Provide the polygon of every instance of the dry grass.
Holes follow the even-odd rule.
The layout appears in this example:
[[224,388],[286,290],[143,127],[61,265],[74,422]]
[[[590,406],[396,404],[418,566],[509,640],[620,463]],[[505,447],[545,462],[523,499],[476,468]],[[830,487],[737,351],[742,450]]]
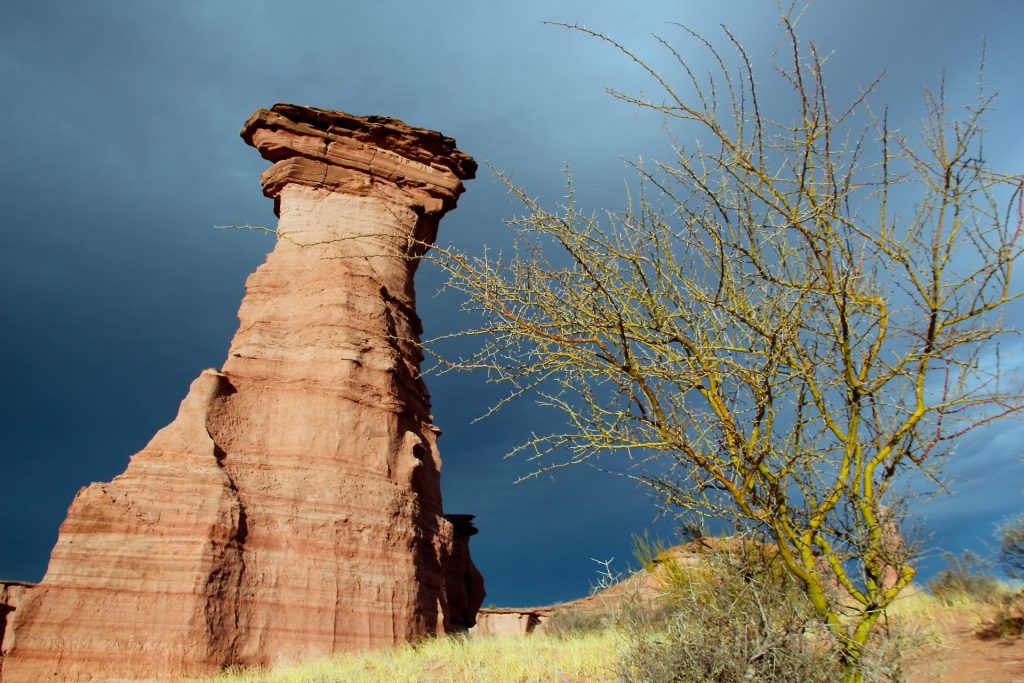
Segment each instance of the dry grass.
[[253,670],[232,672],[196,680],[192,683],[345,683],[349,682],[426,683],[488,683],[569,682],[573,683],[615,681],[614,673],[622,645],[621,636],[611,628],[559,638],[539,634],[523,637],[464,639],[455,637],[434,639],[384,652],[372,652],[338,656],[304,663],[277,667],[269,671]]
[[[595,628],[591,630],[570,630],[569,634],[558,637],[543,632],[524,637],[467,639],[455,637],[429,640],[389,651],[359,653],[260,670],[236,671],[196,680],[192,683],[340,683],[344,682],[431,683],[496,683],[527,682],[600,683],[616,681],[616,673],[624,673],[625,655],[636,646],[635,638],[613,628]],[[949,646],[943,636],[943,626],[962,621],[970,614],[972,630],[980,630],[992,616],[992,604],[960,602],[954,606],[921,589],[901,597],[888,611],[888,617],[882,625],[887,647],[896,649],[911,664],[922,658],[940,660]],[[654,679],[633,671],[636,680]],[[903,680],[898,674],[892,679]]]
[[[887,610],[888,618],[903,621],[929,621],[938,615],[946,613],[949,608],[948,604],[940,600],[927,591],[918,589],[911,589],[900,595]],[[969,605],[965,604],[957,604],[955,607],[964,607]],[[975,606],[972,602],[970,606]]]
[[[631,680],[676,680],[679,673],[693,667],[692,656],[682,662],[672,655],[680,640],[711,639],[699,645],[705,651],[750,614],[749,605],[738,605],[736,600],[726,600],[733,608],[741,607],[739,615],[727,609],[719,615],[724,622],[704,623],[715,611],[716,600],[676,594],[673,604],[678,609],[692,603],[691,620],[677,623],[666,614],[657,619],[638,619],[630,596],[616,595],[617,599],[597,610],[559,615],[568,618],[563,628],[522,637],[468,639],[455,637],[434,639],[384,652],[357,653],[261,670],[236,671],[193,681],[197,683],[233,683],[442,682],[611,682],[624,675]],[[871,680],[904,680],[902,661],[914,669],[940,662],[951,647],[943,635],[952,624],[964,624],[975,634],[992,629],[994,624],[1017,624],[1021,612],[1019,603],[1003,608],[990,594],[967,591],[946,591],[936,595],[927,590],[909,590],[891,606],[881,624],[875,653],[880,663],[890,662],[867,678]],[[692,589],[702,582],[689,573],[679,573],[674,587]],[[776,595],[786,615],[795,609],[791,595]],[[650,647],[668,638],[675,644],[667,650]],[[736,656],[734,643],[726,643],[725,659]],[[999,594],[1019,596],[1000,584]],[[802,671],[803,680],[818,680],[808,671]],[[673,624],[684,630],[672,638]],[[819,679],[830,680],[828,672],[822,671]],[[773,605],[758,603],[761,611]],[[723,587],[716,583],[716,596]]]
[[998,638],[1011,639],[1021,636],[1014,628],[1021,622],[1021,594],[1012,592],[1008,586],[1000,583],[999,601],[995,598],[979,598],[966,594],[936,596],[926,590],[916,590],[898,599],[889,609],[882,628],[890,628],[890,634],[895,633],[901,645],[908,646],[909,653],[941,650],[948,647],[944,634],[951,626],[962,625],[969,632],[985,638]]

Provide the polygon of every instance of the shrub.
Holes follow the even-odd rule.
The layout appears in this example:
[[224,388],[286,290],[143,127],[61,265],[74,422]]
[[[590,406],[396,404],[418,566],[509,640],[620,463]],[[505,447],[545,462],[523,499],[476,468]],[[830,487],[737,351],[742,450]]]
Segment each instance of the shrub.
[[544,621],[544,632],[554,637],[562,638],[599,631],[607,628],[615,622],[614,614],[610,610],[602,608],[594,609],[583,609],[577,606],[568,606],[554,610],[550,616]]
[[[619,627],[626,624],[633,628],[654,628],[663,623],[666,611],[661,601],[654,601],[644,592],[641,575],[637,574],[627,578],[611,569],[611,561],[597,561],[601,567],[597,583],[593,588],[590,601],[566,605],[556,609],[544,622],[544,632],[555,637],[567,637]],[[645,563],[644,569],[651,570]]]
[[[707,549],[698,567],[665,566],[673,559],[659,557],[664,586],[663,600],[672,608],[663,628],[654,630],[626,624],[630,644],[620,665],[620,675],[627,680],[655,683],[706,681],[721,683],[775,683],[779,681],[799,681],[803,683],[830,683],[842,679],[844,672],[834,635],[821,626],[805,596],[790,575],[779,567],[770,546],[739,540]],[[862,663],[866,681],[899,681],[897,668],[886,663],[891,657],[881,655],[883,647],[872,647]]]
[[996,535],[999,545],[999,562],[1010,576],[1016,578],[1024,578],[1024,514],[1012,521],[1006,523],[999,528]]
[[949,553],[945,555],[947,564],[927,585],[928,589],[939,602],[947,607],[970,603],[996,604],[1006,594],[1006,587],[994,576],[986,571],[987,565],[977,554],[966,549],[959,557]]
[[982,638],[1019,638],[1024,636],[1024,590],[1012,591],[1007,590],[998,603],[996,611],[992,618],[983,624],[979,634]]

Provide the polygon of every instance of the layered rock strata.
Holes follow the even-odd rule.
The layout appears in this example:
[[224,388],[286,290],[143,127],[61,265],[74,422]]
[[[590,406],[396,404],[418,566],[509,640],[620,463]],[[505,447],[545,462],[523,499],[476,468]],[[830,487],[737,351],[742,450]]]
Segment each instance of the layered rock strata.
[[447,137],[385,117],[360,117],[290,104],[256,112],[243,127],[242,138],[273,163],[261,179],[279,217],[277,245],[246,284],[239,325],[222,370],[206,370],[193,383],[174,421],[158,433],[115,480],[82,488],[69,509],[44,578],[14,613],[17,638],[2,667],[4,683],[46,680],[129,680],[211,672],[227,665],[263,665],[346,650],[381,647],[471,626],[483,585],[468,555],[468,535],[442,516],[439,457],[427,390],[419,376],[421,357],[413,281],[418,259],[434,240],[441,216],[453,207],[477,165]]

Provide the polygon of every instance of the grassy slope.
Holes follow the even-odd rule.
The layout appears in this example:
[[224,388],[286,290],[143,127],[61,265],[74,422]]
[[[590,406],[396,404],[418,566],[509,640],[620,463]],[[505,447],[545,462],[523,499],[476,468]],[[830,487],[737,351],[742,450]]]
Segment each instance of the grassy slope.
[[604,630],[565,638],[557,638],[539,634],[523,637],[466,639],[462,638],[431,639],[415,646],[405,646],[391,651],[344,655],[306,663],[280,666],[268,671],[240,671],[200,680],[204,683],[314,683],[380,682],[385,683],[458,682],[504,683],[561,681],[597,683],[615,681],[614,671],[623,640],[614,630]]

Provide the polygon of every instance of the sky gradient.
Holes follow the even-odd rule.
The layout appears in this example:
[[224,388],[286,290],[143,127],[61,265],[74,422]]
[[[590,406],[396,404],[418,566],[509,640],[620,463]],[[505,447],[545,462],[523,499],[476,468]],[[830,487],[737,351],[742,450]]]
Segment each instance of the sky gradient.
[[[727,23],[764,74],[779,36],[774,2],[732,1],[645,2],[641,11],[620,2],[280,2],[209,0],[0,0],[0,120],[5,136],[0,227],[0,380],[0,530],[0,579],[40,580],[67,507],[79,487],[116,476],[157,430],[171,421],[193,378],[224,360],[245,278],[273,246],[269,235],[213,229],[224,224],[275,225],[271,202],[260,193],[259,174],[267,164],[237,136],[250,112],[282,101],[398,118],[455,137],[461,149],[484,163],[458,206],[442,223],[439,240],[473,252],[508,243],[502,222],[518,210],[486,163],[508,173],[531,194],[552,205],[564,196],[562,164],[572,168],[580,201],[594,209],[621,201],[626,159],[658,157],[667,147],[657,123],[604,94],[606,86],[634,92],[653,89],[638,70],[606,46],[541,21],[577,22],[609,34],[667,68],[651,32],[693,49],[667,21],[680,21],[717,40]],[[539,604],[581,596],[597,578],[596,560],[614,558],[620,568],[630,559],[630,535],[646,529],[668,536],[671,527],[654,521],[656,507],[627,480],[580,467],[513,485],[532,465],[502,455],[551,417],[526,401],[478,424],[470,421],[501,394],[474,375],[427,377],[440,427],[445,511],[478,515],[472,554],[487,579],[488,604]],[[1024,171],[1024,140],[1018,123],[1024,107],[1024,4],[1013,0],[970,2],[911,0],[899,2],[816,2],[800,23],[801,34],[832,53],[826,73],[834,100],[846,102],[883,70],[887,73],[871,102],[890,105],[890,119],[910,128],[922,113],[920,90],[945,72],[951,102],[967,105],[975,92],[982,41],[987,40],[987,82],[1004,93],[988,125],[989,163],[1010,173]],[[920,510],[933,549],[980,548],[999,521],[1024,510],[1020,421],[972,435],[960,448],[951,494]],[[456,296],[433,296],[442,278],[429,266],[418,274],[419,309],[427,339],[465,326]],[[1006,322],[1021,328],[1022,306],[1014,307]],[[683,52],[700,68],[703,53]]]

